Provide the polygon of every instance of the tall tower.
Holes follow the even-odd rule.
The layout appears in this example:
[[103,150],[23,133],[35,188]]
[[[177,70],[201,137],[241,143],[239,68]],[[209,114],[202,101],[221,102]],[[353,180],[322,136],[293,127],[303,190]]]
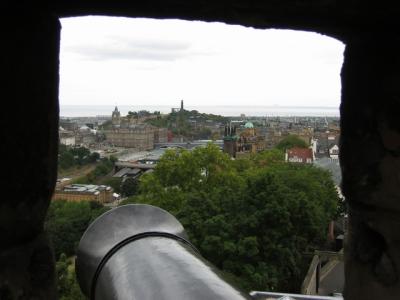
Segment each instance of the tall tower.
[[121,120],[120,112],[119,111],[116,105],[115,108],[113,112],[112,113],[112,125],[115,126],[120,126]]
[[181,129],[184,125],[184,111],[183,100],[181,100],[181,104],[180,109],[178,113],[177,123],[178,127],[178,134],[181,140],[182,141],[183,141],[183,137],[181,135]]
[[236,126],[232,126],[231,122],[230,124],[225,125],[225,129],[223,141],[223,152],[228,154],[232,157],[236,157],[237,143],[238,138],[236,134]]

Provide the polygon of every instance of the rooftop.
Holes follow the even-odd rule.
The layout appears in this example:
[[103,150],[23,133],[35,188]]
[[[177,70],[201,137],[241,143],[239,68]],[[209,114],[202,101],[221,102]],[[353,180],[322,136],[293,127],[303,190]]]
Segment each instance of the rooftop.
[[86,193],[98,194],[99,193],[102,191],[110,191],[111,189],[111,187],[104,185],[81,184],[80,184],[72,184],[64,187],[61,191],[66,192]]
[[312,150],[311,148],[305,148],[293,147],[295,148],[288,149],[287,152],[289,158],[291,157],[295,157],[300,158],[304,160],[308,159],[306,158],[313,159],[313,155]]

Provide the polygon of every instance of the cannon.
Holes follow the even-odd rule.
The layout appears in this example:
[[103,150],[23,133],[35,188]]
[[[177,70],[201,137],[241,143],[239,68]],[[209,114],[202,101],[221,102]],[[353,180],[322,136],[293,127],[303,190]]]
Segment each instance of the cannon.
[[226,281],[223,274],[211,264],[203,258],[193,245],[189,241],[182,225],[170,214],[164,210],[150,205],[138,204],[133,204],[115,208],[105,213],[92,223],[81,238],[78,248],[76,262],[76,268],[77,278],[82,291],[89,299],[102,300],[198,300],[224,299],[235,300],[251,299],[250,295],[241,291]]

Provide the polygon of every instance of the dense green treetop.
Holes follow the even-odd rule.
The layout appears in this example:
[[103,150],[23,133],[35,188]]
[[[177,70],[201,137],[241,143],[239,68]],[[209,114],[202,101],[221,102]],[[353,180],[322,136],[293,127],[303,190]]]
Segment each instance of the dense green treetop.
[[174,124],[181,123],[180,125],[188,125],[189,121],[200,123],[204,123],[208,121],[226,123],[229,119],[220,115],[201,113],[196,110],[187,111],[189,110],[184,110],[182,111],[175,111],[165,115],[157,114],[158,118],[150,119],[146,120],[146,122],[155,126],[160,127],[166,127],[172,129]]
[[97,179],[95,183],[99,185],[105,185],[109,186],[113,188],[114,192],[120,194],[121,192],[121,190],[122,178],[117,177],[113,177],[105,176]]
[[82,293],[76,279],[76,276],[74,262],[74,258],[72,257],[68,258],[63,252],[56,264],[57,287],[58,299],[63,300],[86,300],[86,297]]
[[211,130],[204,125],[209,125],[210,122],[222,123],[223,124],[227,123],[229,119],[225,117],[218,115],[201,113],[196,110],[189,111],[184,109],[183,111],[174,111],[169,114],[165,115],[159,115],[157,118],[146,120],[146,122],[154,126],[167,128],[177,135],[189,137],[195,139],[209,139],[211,136]]
[[60,169],[67,169],[74,166],[80,166],[96,162],[100,157],[98,153],[96,152],[91,153],[89,149],[84,147],[73,147],[60,144],[59,147],[58,161],[58,165]]
[[284,138],[280,141],[276,147],[276,148],[284,151],[291,148],[296,147],[304,148],[308,148],[308,146],[306,142],[297,136],[295,135],[288,135],[288,136]]
[[[304,254],[323,247],[326,239],[328,222],[333,219],[338,210],[339,199],[329,172],[309,165],[284,163],[284,152],[276,148],[253,155],[249,159],[233,160],[216,146],[211,144],[190,151],[182,149],[168,150],[157,165],[154,172],[142,176],[137,188],[137,182],[128,182],[120,189],[124,194],[135,193],[125,203],[146,203],[158,206],[175,215],[185,228],[190,240],[199,250],[202,255],[218,267],[244,289],[298,292],[310,259]],[[60,299],[82,299],[74,277],[74,272],[70,257],[76,254],[76,248],[83,233],[92,221],[108,209],[95,202],[77,202],[53,201],[50,206],[45,225],[53,242],[58,260],[57,265]],[[99,167],[91,176],[103,176],[113,165],[112,159],[102,160]]]
[[322,246],[325,242],[328,224],[337,212],[338,196],[329,173],[312,166],[289,164],[283,161],[283,152],[277,149],[263,152],[253,156],[248,160],[233,160],[211,144],[204,148],[198,148],[192,151],[182,150],[169,150],[161,159],[153,173],[143,175],[140,180],[139,193],[124,203],[132,202],[147,203],[158,206],[174,214],[184,226],[191,240],[204,256],[218,267],[236,277],[244,289],[265,290],[298,291],[304,275],[304,254]]
[[45,221],[45,229],[49,234],[54,248],[56,259],[63,253],[68,256],[75,255],[77,247],[81,237],[91,222],[103,213],[109,209],[96,202],[89,202],[85,201],[77,202],[72,202],[61,200],[57,200],[51,202]]
[[127,177],[121,184],[121,195],[124,197],[128,197],[132,196],[136,194],[138,189],[138,180],[135,178]]
[[58,298],[61,300],[82,300],[86,299],[82,294],[76,280],[74,265],[74,258],[76,254],[76,249],[83,234],[90,224],[94,220],[109,209],[97,202],[89,202],[85,201],[79,202],[71,202],[60,200],[51,202],[45,221],[45,228],[49,235],[54,249],[55,257],[57,261],[56,266],[57,284]]

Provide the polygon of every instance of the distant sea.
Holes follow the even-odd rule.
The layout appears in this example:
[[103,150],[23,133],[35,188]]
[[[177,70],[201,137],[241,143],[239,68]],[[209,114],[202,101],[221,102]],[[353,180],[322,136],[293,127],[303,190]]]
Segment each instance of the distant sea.
[[[202,113],[209,113],[226,116],[239,116],[243,114],[247,116],[311,116],[330,117],[339,116],[339,107],[323,107],[287,106],[185,106],[185,110],[196,110]],[[112,105],[60,105],[60,117],[83,117],[106,116],[110,116],[115,107]],[[167,113],[171,112],[171,106],[148,106],[144,105],[140,106],[132,106],[122,105],[117,107],[122,115],[126,115],[129,111],[147,110],[151,112],[155,111],[159,111],[162,113]]]

